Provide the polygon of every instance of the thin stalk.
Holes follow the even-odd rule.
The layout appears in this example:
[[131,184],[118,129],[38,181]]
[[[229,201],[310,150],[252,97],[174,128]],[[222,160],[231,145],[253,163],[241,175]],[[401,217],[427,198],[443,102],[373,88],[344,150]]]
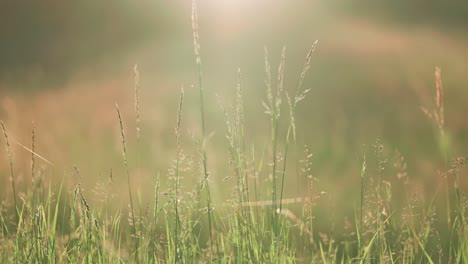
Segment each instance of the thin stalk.
[[31,138],[32,139],[31,146],[32,153],[31,154],[31,175],[32,179],[30,180],[34,181],[35,179],[35,154],[34,156],[35,150],[35,125],[33,121],[32,124]]
[[277,202],[277,182],[276,178],[277,156],[277,141],[278,121],[280,112],[279,111],[279,107],[281,103],[280,97],[281,93],[279,91],[282,83],[281,70],[281,64],[278,73],[278,88],[277,95],[274,99],[272,89],[271,68],[268,57],[268,51],[265,46],[265,80],[268,104],[264,104],[267,113],[270,117],[271,138],[272,150],[272,197],[273,213],[272,217],[273,225],[273,229],[275,237],[275,241],[279,234],[278,231],[278,225]]
[[360,231],[359,237],[360,235],[359,246],[359,250],[358,254],[360,255],[360,254],[362,247],[361,241],[362,239],[363,233],[362,235],[363,227],[363,216],[364,196],[364,177],[366,173],[366,169],[367,165],[366,162],[366,157],[364,153],[363,162],[361,168],[361,178],[360,197],[360,228],[359,233]]
[[[297,145],[296,136],[296,130],[294,114],[298,103],[303,100],[306,96],[310,89],[303,90],[302,87],[305,77],[310,68],[311,64],[311,58],[314,51],[318,42],[319,41],[315,41],[307,54],[299,80],[293,102],[287,92],[285,93],[287,101],[289,106],[290,118],[290,122],[287,133],[286,138],[285,154],[284,156],[281,187],[280,199],[280,203],[279,207],[281,213],[282,207],[282,203],[281,203],[283,195],[286,166],[291,133],[293,134],[294,144]],[[285,62],[285,48],[283,48],[282,58],[278,74],[278,90],[282,90],[283,88],[284,60]]]
[[291,125],[288,129],[287,133],[285,151],[284,160],[283,164],[282,177],[281,186],[279,206],[279,212],[280,214],[282,209],[282,205],[284,186],[285,175],[287,160],[289,143],[289,138],[291,130]]
[[[296,90],[293,103],[291,103],[291,99],[287,93],[286,94],[290,108],[290,128],[291,126],[294,141],[295,151],[295,156],[297,156],[297,141],[296,134],[295,115],[297,104],[305,98],[311,89],[309,88],[303,90],[303,84],[306,76],[311,66],[311,62],[312,56],[318,43],[317,39],[312,45],[307,54],[305,60],[299,80]],[[298,193],[301,193],[300,183],[301,179],[299,178],[300,174],[297,173],[296,181],[297,183]],[[299,164],[296,159],[296,170],[298,171]]]
[[[197,0],[192,0],[192,24],[194,43],[194,51],[197,67],[199,92],[200,104],[200,109],[202,132],[201,153],[202,157],[203,173],[203,177],[201,186],[204,186],[206,183],[207,205],[208,215],[208,219],[210,238],[210,243],[211,251],[213,251],[213,236],[212,232],[213,226],[212,222],[213,222],[211,194],[209,186],[208,177],[206,148],[206,132],[205,121],[204,98],[204,89],[202,81],[203,72],[202,71],[202,65],[200,53],[199,33],[198,26],[198,21]],[[217,251],[219,254],[219,248],[217,243]]]
[[[138,64],[135,64],[133,68],[134,78],[134,103],[135,119],[136,141],[136,143],[135,164],[137,168],[140,168],[141,164],[140,163],[140,149],[141,127],[140,122],[141,124],[140,115],[140,88],[141,90],[140,76],[138,68]],[[139,179],[139,171],[138,169],[135,176]],[[140,230],[144,229],[143,228],[141,222],[140,224]],[[143,259],[141,255],[140,254],[140,258]],[[141,218],[141,209],[140,212],[139,210]],[[139,253],[142,254],[142,251]]]
[[134,103],[136,119],[136,134],[137,142],[141,141],[140,140],[140,135],[141,131],[140,126],[140,87],[141,89],[140,77],[139,73],[138,66],[139,65],[135,64],[133,69],[134,75]]
[[272,201],[274,213],[273,219],[274,231],[276,237],[278,234],[278,216],[276,212],[277,210],[277,195],[276,191],[277,187],[276,177],[277,155],[277,135],[276,137],[277,131],[277,122],[273,117],[271,121],[272,131],[272,143],[273,147],[272,156],[273,163],[272,172],[272,186],[273,184],[272,193]]
[[11,149],[9,141],[8,135],[4,122],[0,120],[0,124],[1,124],[4,135],[6,142],[6,149],[8,154],[10,167],[10,173],[12,185],[13,194],[15,209],[15,214],[18,220],[18,202],[17,204],[15,181],[13,166],[13,161]]
[[[313,210],[313,204],[314,182],[314,178],[312,174],[311,173],[311,167],[310,169],[312,155],[309,151],[307,146],[305,146],[304,151],[304,161],[303,159],[304,167],[304,173],[308,181],[308,193],[307,198],[308,196],[308,201],[306,201],[306,206],[307,204],[309,208],[308,212],[309,214],[308,216],[310,223],[309,235],[311,244],[315,247],[315,242],[313,237],[314,231],[313,215],[314,217]],[[306,207],[303,208],[306,209]]]
[[177,157],[176,158],[175,181],[175,212],[176,216],[175,239],[175,262],[178,263],[179,261],[179,229],[180,225],[179,208],[179,179],[179,174],[180,152],[180,133],[182,112],[182,108],[184,96],[184,90],[182,86],[180,94],[180,99],[177,118],[176,137]]
[[153,235],[155,235],[156,229],[156,224],[158,223],[159,217],[159,206],[160,208],[159,202],[159,198],[160,180],[160,175],[158,172],[158,174],[155,181],[154,190],[154,198],[153,217],[153,227],[152,225],[153,231]]
[[243,183],[243,187],[245,191],[245,197],[247,202],[250,200],[249,185],[247,174],[247,165],[246,146],[245,142],[244,119],[245,121],[244,112],[244,105],[242,81],[242,76],[240,68],[238,68],[238,73],[237,96],[237,119],[238,125],[237,125],[239,132],[238,136],[239,148],[238,154],[240,169],[243,171],[242,176]]
[[254,182],[254,189],[255,201],[257,201],[259,200],[257,182],[258,180],[256,166],[255,150],[255,146],[256,145],[252,144],[251,149],[252,159],[252,163]]
[[116,108],[118,116],[120,127],[123,151],[122,153],[128,182],[128,191],[130,202],[133,234],[135,239],[135,256],[137,262],[139,262],[138,257],[138,241],[136,231],[136,225],[134,212],[134,208],[131,187],[131,183],[129,170],[127,157],[126,140],[124,131],[123,122],[118,104],[116,104]]
[[379,228],[381,224],[381,208],[382,204],[381,191],[381,181],[383,161],[382,159],[383,145],[379,142],[381,141],[377,140],[376,145],[377,156],[378,168],[377,173],[378,173],[377,194],[377,210],[376,214],[377,218],[376,229],[377,232],[376,245],[379,254],[381,253],[380,250],[380,244],[381,228]]

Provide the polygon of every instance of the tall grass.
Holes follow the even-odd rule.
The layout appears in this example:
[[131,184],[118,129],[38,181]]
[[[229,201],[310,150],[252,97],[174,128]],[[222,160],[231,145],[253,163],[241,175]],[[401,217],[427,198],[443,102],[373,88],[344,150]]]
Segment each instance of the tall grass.
[[180,94],[180,100],[179,104],[177,117],[176,136],[176,158],[175,181],[175,223],[176,221],[175,228],[175,262],[178,263],[179,261],[179,232],[180,227],[179,204],[179,187],[180,183],[179,172],[180,157],[181,145],[180,141],[181,131],[182,105],[183,107],[184,91],[182,86]]
[[[299,138],[307,137],[296,123],[297,107],[312,90],[303,87],[317,42],[308,51],[298,82],[291,93],[286,76],[286,52],[283,47],[274,85],[268,52],[265,47],[265,73],[266,99],[264,103],[270,127],[264,132],[269,140],[260,152],[249,132],[260,128],[249,127],[245,121],[249,114],[244,106],[244,85],[240,68],[238,69],[236,89],[226,98],[234,98],[230,106],[219,96],[218,103],[224,116],[226,145],[217,155],[219,159],[226,158],[235,177],[223,177],[233,187],[230,201],[219,201],[219,208],[214,214],[209,182],[219,181],[209,175],[208,163],[205,107],[211,103],[206,97],[203,85],[196,0],[192,7],[192,21],[199,94],[197,109],[200,115],[201,135],[193,158],[191,148],[183,145],[186,107],[184,89],[180,90],[175,129],[175,160],[166,174],[158,173],[154,183],[154,193],[150,201],[139,191],[135,194],[136,183],[130,172],[131,168],[128,158],[128,146],[122,114],[118,105],[116,126],[120,133],[124,170],[130,206],[129,225],[124,223],[126,208],[117,207],[110,194],[118,191],[113,184],[119,180],[112,170],[104,182],[95,187],[98,194],[104,196],[101,204],[95,199],[90,199],[81,173],[77,166],[65,170],[63,180],[59,183],[42,181],[40,186],[46,191],[42,196],[33,193],[18,194],[10,140],[5,124],[1,122],[7,149],[13,196],[0,205],[0,263],[458,263],[468,263],[468,233],[467,214],[468,202],[462,179],[466,174],[467,157],[452,157],[452,152],[446,152],[449,159],[448,166],[440,172],[446,177],[448,232],[440,224],[439,192],[424,200],[413,193],[403,157],[399,154],[392,160],[383,142],[377,141],[371,153],[365,152],[362,160],[355,165],[361,170],[353,176],[361,192],[348,194],[355,202],[354,215],[347,215],[342,223],[333,223],[336,219],[330,216],[337,207],[332,206],[323,186],[314,175],[314,156],[308,146],[304,147],[302,158],[297,156]],[[445,128],[442,83],[437,69],[435,111],[424,111],[436,121],[437,129]],[[307,186],[307,193],[288,198],[285,188],[295,172],[287,166],[294,161],[298,165],[297,175]],[[21,146],[32,153],[31,160],[32,179],[44,176],[36,174],[38,158],[53,166],[49,161],[36,153],[36,129],[33,125],[31,149]],[[135,88],[137,145],[140,138],[139,74],[135,67]],[[289,120],[283,124],[281,114],[285,97],[289,111]],[[398,195],[407,198],[404,208],[399,208],[393,198]],[[192,175],[198,175],[196,186],[189,185]],[[260,177],[268,177],[267,185]]]
[[140,90],[141,88],[140,75],[137,64],[135,64],[133,69],[134,75],[134,104],[136,120],[135,124],[136,130],[136,134],[137,142],[141,141],[140,140],[141,129],[140,126],[141,121],[140,118]]
[[133,200],[132,193],[132,188],[130,174],[129,170],[127,154],[126,139],[124,129],[123,122],[119,106],[116,103],[116,108],[118,116],[118,121],[119,121],[121,137],[122,149],[123,161],[124,163],[127,180],[128,191],[130,203],[131,223],[133,234],[134,239],[135,237],[135,252],[136,258],[138,261],[138,245],[137,232],[136,228],[137,224],[135,220],[135,213]]
[[271,132],[270,133],[272,150],[271,157],[272,171],[271,169],[272,189],[272,196],[271,196],[273,207],[272,222],[273,220],[273,229],[275,237],[273,241],[276,245],[276,240],[279,233],[279,220],[277,212],[277,168],[278,158],[277,154],[278,134],[278,125],[280,114],[281,100],[283,89],[283,80],[285,57],[285,46],[283,49],[281,57],[281,61],[278,70],[278,80],[276,94],[273,93],[271,68],[269,60],[269,56],[267,48],[265,46],[265,78],[267,102],[264,105],[266,114],[269,115]]
[[216,244],[218,254],[219,252],[218,243],[213,240],[213,231],[214,231],[212,200],[209,182],[208,179],[209,175],[207,162],[206,145],[206,136],[205,113],[204,93],[202,64],[200,51],[200,47],[198,23],[198,19],[197,0],[192,0],[192,24],[194,44],[194,51],[197,69],[198,83],[200,103],[201,126],[202,132],[200,148],[200,152],[202,167],[202,173],[203,173],[200,186],[200,189],[205,188],[207,197],[206,198],[206,203],[208,219],[208,224],[210,243],[211,250],[213,253],[213,246],[215,242]]
[[7,154],[8,152],[8,157],[10,169],[10,178],[12,186],[15,213],[18,219],[18,213],[19,207],[18,209],[17,195],[15,183],[16,179],[15,178],[13,164],[13,159],[8,135],[7,130],[3,121],[0,121],[0,124],[2,127],[3,132],[5,140],[6,148]]

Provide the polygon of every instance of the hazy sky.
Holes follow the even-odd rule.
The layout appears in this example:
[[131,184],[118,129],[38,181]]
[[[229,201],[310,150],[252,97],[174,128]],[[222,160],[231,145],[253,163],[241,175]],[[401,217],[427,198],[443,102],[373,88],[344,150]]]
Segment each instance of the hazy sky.
[[[103,58],[117,58],[138,48],[149,39],[155,43],[179,41],[180,30],[187,27],[187,22],[190,18],[190,1],[131,1],[125,0],[103,1],[90,0],[72,1],[47,0],[39,1],[19,1],[8,0],[0,2],[0,83],[6,83],[13,87],[28,78],[37,82],[37,87],[52,85],[62,82],[75,72]],[[450,28],[464,28],[468,20],[468,5],[460,1],[407,1],[400,0],[387,1],[359,0],[347,5],[340,1],[328,1],[326,9],[338,16],[353,16],[371,20],[379,20],[399,24],[431,24],[444,25]],[[201,17],[220,11],[209,6],[226,6],[226,8],[243,10],[249,12],[256,8],[262,9],[259,14],[266,16],[271,13],[268,8],[279,10],[289,7],[300,10],[301,6],[316,5],[320,1],[291,1],[279,3],[273,3],[263,0],[257,0],[257,4],[249,6],[248,1],[242,0],[235,1],[231,0],[200,0]],[[244,4],[244,7],[235,6],[235,2]],[[28,89],[26,84],[22,89]],[[294,15],[292,11],[288,13]]]

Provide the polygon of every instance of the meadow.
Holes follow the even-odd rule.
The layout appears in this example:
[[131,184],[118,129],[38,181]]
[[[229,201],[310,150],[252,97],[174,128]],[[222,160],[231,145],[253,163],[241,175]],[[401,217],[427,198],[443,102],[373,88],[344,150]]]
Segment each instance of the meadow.
[[[169,75],[167,84],[154,79],[146,61],[128,68],[124,75],[111,81],[84,82],[61,91],[44,92],[33,99],[20,95],[5,96],[1,102],[0,198],[0,263],[468,263],[467,136],[464,99],[468,81],[463,74],[468,51],[461,44],[465,39],[423,31],[401,33],[389,29],[385,31],[359,21],[333,24],[332,33],[317,41],[306,36],[307,45],[265,47],[244,51],[255,63],[233,66],[232,59],[238,51],[218,50],[202,37],[196,4],[191,9],[189,40],[182,54],[190,56],[192,72],[180,68],[180,76]],[[442,60],[442,69],[429,63]],[[342,44],[349,37],[355,38],[355,42]],[[156,91],[153,86],[172,87]],[[232,42],[230,46],[252,44]],[[423,46],[432,38],[430,47]]]

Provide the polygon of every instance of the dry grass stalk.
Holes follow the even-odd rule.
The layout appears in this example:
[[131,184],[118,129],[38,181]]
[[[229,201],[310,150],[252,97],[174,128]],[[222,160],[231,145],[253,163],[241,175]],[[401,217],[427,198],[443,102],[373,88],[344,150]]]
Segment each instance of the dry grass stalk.
[[309,236],[309,239],[312,243],[313,239],[313,235],[311,231],[312,230],[309,230],[306,224],[290,210],[288,209],[283,209],[285,208],[281,209],[277,209],[276,213],[280,215],[282,215],[291,220],[302,230],[305,230],[308,236]]
[[13,139],[13,140],[16,144],[32,154],[33,156],[37,157],[42,160],[48,164],[52,166],[55,166],[54,163],[53,163],[42,156],[38,154],[38,153],[31,149],[30,149],[24,145],[17,141]]
[[198,18],[197,2],[198,1],[194,0],[192,2],[192,24],[194,43],[194,51],[197,65],[201,65],[200,47],[199,40]]
[[436,87],[436,101],[437,107],[439,111],[437,117],[439,125],[439,128],[442,128],[444,124],[444,115],[443,96],[443,87],[441,77],[441,69],[437,66],[435,71]]
[[32,149],[31,156],[31,171],[32,181],[34,181],[35,177],[35,154],[34,156],[35,148],[35,125],[33,121],[32,124],[32,129],[31,140],[32,138],[31,145],[31,151]]
[[179,103],[177,116],[176,137],[176,153],[177,151],[175,174],[175,212],[176,216],[175,239],[175,260],[177,264],[179,261],[179,231],[180,225],[179,204],[180,180],[179,169],[181,157],[181,145],[180,141],[181,129],[182,113],[182,109],[184,97],[184,89],[182,85],[180,93],[180,99]]
[[126,139],[124,130],[123,123],[119,106],[117,103],[115,104],[118,116],[120,128],[122,144],[123,149],[123,153],[124,164],[127,169],[128,167],[127,156],[126,143]]
[[284,89],[284,71],[286,55],[286,47],[284,46],[282,50],[281,56],[281,60],[278,69],[278,77],[277,75],[278,82],[277,86],[276,103],[276,109],[277,115],[279,118],[280,112],[281,100],[281,96]]
[[314,51],[318,43],[318,40],[316,40],[313,44],[308,53],[306,56],[305,62],[302,70],[299,83],[297,88],[296,97],[296,103],[302,99],[297,100],[297,98],[304,98],[302,97],[298,97],[300,93],[300,89],[302,86],[304,80],[307,73],[310,68],[311,64],[311,58]]
[[244,101],[243,97],[242,80],[242,75],[240,67],[238,67],[238,77],[236,91],[236,107],[237,117],[240,129],[241,129],[241,133],[243,134],[243,130],[244,116],[245,116],[244,111]]
[[[115,104],[118,116],[120,128],[122,143],[123,151],[122,153],[128,181],[128,190],[130,202],[131,215],[131,219],[132,223],[131,225],[133,229],[133,234],[135,238],[136,236],[136,225],[135,218],[133,201],[132,194],[131,190],[132,190],[129,170],[127,157],[126,140],[120,109],[117,103]],[[135,243],[135,252],[139,251],[138,250],[138,243],[139,242]],[[136,256],[138,255],[137,253]]]
[[318,43],[317,39],[313,44],[306,56],[306,57],[300,77],[299,81],[294,98],[294,102],[293,103],[288,93],[286,91],[286,95],[288,102],[290,113],[290,123],[292,130],[294,142],[296,142],[296,129],[294,115],[297,104],[305,98],[310,90],[310,88],[302,89],[303,84],[305,77],[311,66],[311,61],[312,55]]
[[17,213],[18,207],[16,195],[15,179],[14,174],[13,165],[13,161],[11,149],[9,141],[8,135],[4,122],[0,120],[0,124],[1,124],[4,135],[6,142],[6,149],[8,154],[10,166],[10,173],[12,185],[13,194],[14,198],[15,210],[17,217],[18,215],[18,211]]
[[133,69],[134,77],[134,83],[135,81],[134,89],[135,93],[134,97],[135,103],[136,125],[136,133],[137,141],[139,141],[140,137],[141,130],[140,129],[140,87],[141,89],[139,70],[138,71],[138,66],[139,65],[135,64]]
[[[211,251],[213,252],[213,223],[213,219],[211,200],[211,194],[208,180],[209,174],[207,166],[206,143],[205,115],[204,107],[204,89],[202,79],[203,81],[202,75],[203,76],[201,59],[200,52],[199,34],[198,19],[197,0],[192,0],[192,24],[194,43],[194,52],[196,60],[198,76],[198,81],[200,100],[200,110],[201,118],[202,136],[200,153],[201,155],[201,162],[203,166],[202,177],[200,185],[200,189],[206,186],[208,218],[208,223],[210,235],[210,243]],[[219,253],[219,247],[216,241],[217,252]]]
[[267,103],[263,102],[263,104],[266,110],[266,114],[270,115],[272,113],[273,109],[273,97],[271,79],[272,81],[271,72],[271,67],[269,61],[269,55],[267,47],[264,47],[264,55],[265,73],[265,77],[264,81],[267,89],[266,90]]
[[75,190],[78,195],[78,196],[80,199],[81,205],[83,206],[83,210],[86,218],[88,219],[86,220],[90,220],[90,208],[88,203],[83,194],[83,189],[81,184],[82,182],[82,177],[80,173],[79,168],[75,165],[73,165],[73,168],[75,176],[78,178],[78,182]]
[[280,200],[273,201],[269,200],[250,202],[243,202],[241,205],[244,207],[258,207],[275,205],[280,204],[280,201],[282,205],[298,203],[303,203],[307,202],[311,200],[311,197],[296,197],[294,198],[288,198]]
[[436,91],[436,95],[435,99],[436,107],[432,112],[427,109],[428,108],[422,107],[421,108],[421,109],[428,117],[436,122],[436,124],[440,130],[441,131],[443,131],[444,125],[444,114],[443,93],[443,86],[441,78],[441,69],[438,67],[436,67],[435,71]]

